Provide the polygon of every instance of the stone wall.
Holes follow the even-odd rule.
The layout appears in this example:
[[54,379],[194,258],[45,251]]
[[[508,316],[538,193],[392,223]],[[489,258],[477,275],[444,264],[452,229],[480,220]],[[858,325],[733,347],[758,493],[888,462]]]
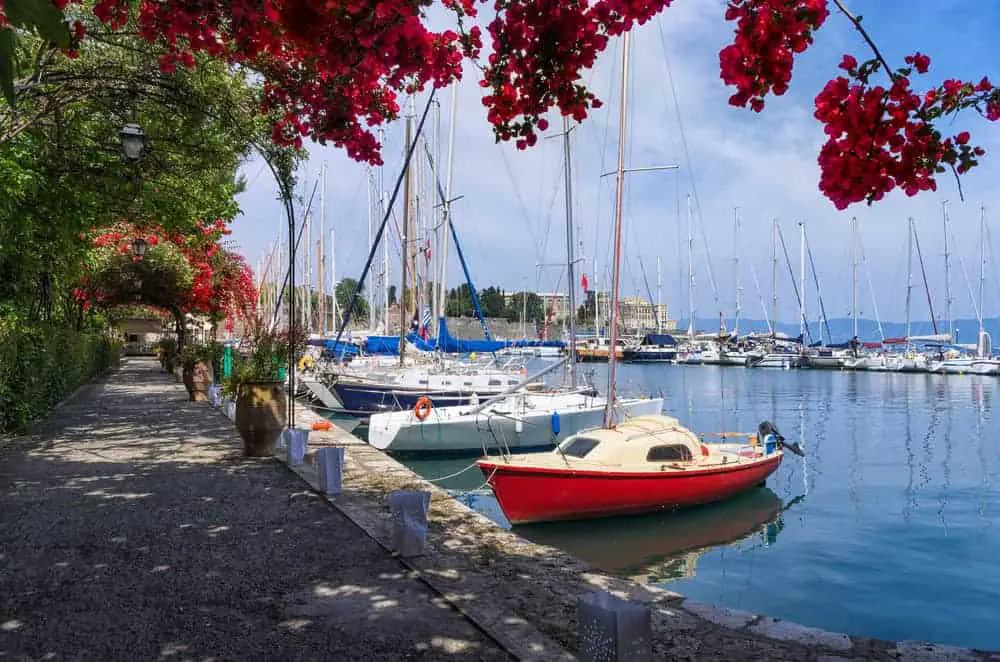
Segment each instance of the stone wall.
[[[469,339],[483,339],[482,327],[479,320],[471,317],[448,317],[447,321],[449,332],[454,338]],[[520,339],[522,335],[521,324],[517,322],[510,322],[503,318],[486,318],[491,334],[494,338],[515,339]],[[530,339],[535,337],[535,326],[532,322],[527,324],[527,333]]]

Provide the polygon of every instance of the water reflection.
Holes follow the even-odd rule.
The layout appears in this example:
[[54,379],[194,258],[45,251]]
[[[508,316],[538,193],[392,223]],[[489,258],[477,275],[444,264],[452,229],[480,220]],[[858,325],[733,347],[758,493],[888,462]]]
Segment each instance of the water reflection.
[[[675,513],[517,528],[519,534],[563,549],[609,571],[664,583],[694,599],[795,620],[815,627],[893,639],[929,639],[953,644],[1000,649],[1000,625],[994,603],[1000,592],[1000,574],[993,571],[1000,548],[1000,528],[994,521],[1000,508],[1000,445],[985,437],[997,428],[992,406],[1000,380],[988,377],[818,371],[759,371],[706,367],[621,365],[621,371],[650,391],[662,391],[668,398],[665,409],[694,430],[754,429],[760,420],[772,420],[790,438],[797,438],[807,451],[806,459],[788,458],[768,481],[768,487],[733,501]],[[480,492],[482,476],[471,469],[438,485],[461,492],[463,501],[503,524],[503,518],[491,494]],[[406,460],[423,475],[435,477],[459,473],[471,458]],[[810,497],[793,511],[784,513],[778,501],[806,494]]]
[[780,515],[784,510],[780,498],[769,488],[758,488],[738,498],[716,504],[671,512],[632,517],[603,519],[584,522],[560,522],[519,526],[516,533],[537,543],[556,546],[600,569],[651,583],[656,583],[694,577],[698,558],[709,548],[744,541],[759,535],[763,545],[773,544],[784,525]]

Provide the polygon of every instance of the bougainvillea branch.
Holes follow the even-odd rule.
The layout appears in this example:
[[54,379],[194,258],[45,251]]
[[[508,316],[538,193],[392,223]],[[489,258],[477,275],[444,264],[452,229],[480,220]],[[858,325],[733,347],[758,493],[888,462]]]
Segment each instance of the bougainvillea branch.
[[[223,248],[219,241],[230,232],[222,220],[210,223],[198,223],[196,232],[190,234],[170,233],[158,226],[121,223],[113,227],[82,235],[80,239],[90,242],[92,249],[85,267],[87,274],[72,294],[88,309],[93,303],[107,306],[126,305],[136,302],[150,304],[172,312],[202,314],[217,320],[225,318],[229,327],[236,320],[251,320],[256,316],[257,295],[252,272],[244,258]],[[143,238],[148,246],[145,257],[140,258],[132,254],[131,247],[136,238]]]
[[[400,96],[461,78],[463,59],[475,60],[482,72],[483,103],[497,140],[514,141],[519,149],[530,148],[549,125],[545,115],[554,110],[580,121],[601,104],[580,78],[607,47],[610,39],[647,21],[671,5],[671,0],[493,0],[494,15],[480,28],[476,0],[441,0],[441,5],[453,16],[454,29],[430,30],[428,12],[434,0],[141,0],[133,11],[128,0],[97,0],[92,12],[104,24],[118,30],[135,20],[143,37],[165,49],[160,65],[165,72],[195,66],[197,53],[221,59],[233,66],[257,70],[264,80],[263,110],[278,115],[272,137],[278,144],[300,146],[306,136],[344,148],[352,159],[381,164],[380,148],[372,128],[399,116]],[[964,132],[945,138],[934,126],[935,120],[971,107],[992,122],[1000,118],[1000,92],[985,79],[977,83],[947,80],[919,94],[911,88],[910,76],[926,73],[930,58],[917,52],[908,58],[905,66],[893,69],[861,22],[838,0],[831,1],[861,34],[875,56],[860,63],[848,55],[840,65],[844,73],[831,80],[817,96],[815,114],[828,136],[819,156],[821,190],[839,209],[860,201],[875,202],[897,187],[908,195],[936,188],[935,176],[951,167],[958,176],[976,166],[984,151]],[[733,40],[718,53],[723,83],[734,88],[729,103],[761,112],[769,95],[782,96],[790,87],[795,57],[808,49],[830,16],[830,0],[728,0],[724,18],[734,24]],[[72,23],[73,46],[86,36],[84,24]],[[68,0],[20,0],[53,5],[62,12]],[[887,86],[873,83],[871,74],[880,71],[889,78]],[[482,63],[483,32],[488,32],[491,50]],[[6,21],[0,4],[0,27]]]
[[[821,174],[819,188],[839,210],[859,201],[875,202],[899,187],[908,197],[937,187],[935,176],[950,167],[957,177],[977,165],[985,150],[970,144],[968,131],[946,138],[934,127],[934,120],[966,108],[975,108],[990,121],[1000,117],[1000,92],[985,78],[978,83],[950,80],[928,90],[922,97],[912,90],[910,76],[926,74],[931,58],[919,52],[905,58],[906,66],[893,70],[860,20],[838,0],[832,0],[838,9],[852,24],[872,51],[873,57],[859,65],[856,58],[846,54],[839,66],[846,74],[829,81],[815,99],[815,116],[823,125],[827,139],[818,157]],[[723,81],[737,88],[729,103],[762,111],[766,94],[780,95],[787,91],[795,55],[804,51],[813,41],[812,33],[824,23],[829,13],[826,0],[731,0],[725,18],[737,22],[734,42],[719,53]],[[881,70],[888,78],[888,87],[872,83],[872,76]]]

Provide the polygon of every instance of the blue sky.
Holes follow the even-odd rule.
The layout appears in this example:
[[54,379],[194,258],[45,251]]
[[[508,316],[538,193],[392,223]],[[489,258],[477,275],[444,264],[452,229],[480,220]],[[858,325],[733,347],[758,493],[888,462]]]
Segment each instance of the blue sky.
[[[1000,252],[1000,128],[969,112],[949,122],[946,131],[967,129],[988,152],[981,166],[963,179],[964,203],[950,174],[939,179],[939,192],[911,198],[896,193],[874,206],[856,205],[840,213],[818,193],[816,155],[824,139],[820,125],[812,118],[813,99],[845,53],[866,57],[863,43],[845,18],[834,12],[811,50],[797,60],[792,88],[783,98],[770,98],[762,115],[727,106],[728,91],[719,78],[717,52],[730,40],[731,26],[723,20],[723,0],[686,0],[634,32],[627,163],[634,167],[677,163],[679,171],[629,174],[625,194],[625,250],[628,258],[622,280],[623,293],[645,295],[640,259],[655,297],[657,256],[662,264],[663,298],[675,318],[688,316],[685,196],[696,193],[694,232],[695,308],[699,317],[713,317],[720,308],[731,315],[735,289],[733,209],[739,206],[743,229],[740,250],[744,316],[761,318],[761,307],[750,269],[752,263],[767,301],[770,296],[770,219],[779,218],[798,278],[798,221],[805,221],[828,316],[848,315],[851,304],[851,217],[856,215],[869,269],[859,269],[859,309],[867,318],[874,315],[868,275],[882,319],[902,320],[906,278],[906,218],[915,217],[937,315],[943,316],[945,293],[941,202],[948,199],[953,233],[951,283],[955,317],[974,315],[959,255],[976,290],[979,270],[979,208],[984,204],[993,229],[994,251]],[[566,288],[560,268],[535,266],[565,261],[561,140],[544,140],[527,152],[495,144],[481,104],[476,72],[469,68],[458,92],[453,194],[464,196],[452,209],[478,287],[495,284],[509,290]],[[990,38],[1000,33],[1000,3],[977,0],[942,0],[901,4],[877,0],[855,0],[848,4],[864,21],[891,64],[919,49],[933,59],[927,83],[951,77],[1000,82],[1000,60]],[[574,203],[579,245],[591,287],[607,288],[614,193],[613,177],[599,176],[615,166],[621,47],[616,41],[585,78],[606,104],[573,133]],[[341,151],[314,145],[302,176],[312,182],[324,161],[328,166],[326,228],[336,228],[336,278],[358,277],[368,248],[367,167],[349,161]],[[233,224],[233,238],[254,266],[285,226],[267,168],[253,159],[243,167],[250,187],[238,200],[244,213]],[[402,126],[387,126],[384,177],[390,187],[402,162]],[[779,319],[794,320],[799,314],[786,264],[779,261]],[[987,249],[985,315],[1000,315],[1000,264],[995,266]],[[922,288],[914,293],[914,319],[928,318]],[[462,281],[455,254],[449,260],[449,287]],[[811,283],[806,303],[810,319],[819,306]],[[446,135],[448,93],[443,93],[441,127]],[[391,282],[399,281],[398,257],[392,257]],[[673,102],[668,75],[672,76],[678,104]],[[554,131],[561,120],[550,117]]]

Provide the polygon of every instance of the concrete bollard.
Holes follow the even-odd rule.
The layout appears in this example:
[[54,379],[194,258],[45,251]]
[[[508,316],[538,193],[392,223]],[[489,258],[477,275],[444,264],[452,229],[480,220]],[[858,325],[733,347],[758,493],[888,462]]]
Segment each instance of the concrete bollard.
[[288,463],[293,466],[303,464],[307,450],[309,430],[295,428],[287,429]]
[[236,402],[227,398],[224,403],[225,407],[225,414],[231,421],[235,421],[236,411]]
[[430,493],[425,491],[403,490],[393,491],[388,495],[390,511],[392,515],[393,525],[393,548],[400,556],[416,556],[422,554],[426,543],[427,528],[427,512],[429,507]]
[[316,455],[316,464],[319,481],[320,491],[328,495],[336,495],[342,491],[343,477],[344,447],[325,447],[317,450]]
[[595,591],[578,599],[579,647],[579,659],[583,662],[646,662],[652,660],[651,636],[651,613],[648,605],[623,600],[605,591]]
[[221,404],[222,400],[221,395],[221,386],[217,384],[213,384],[208,387],[208,391],[207,393],[209,402],[212,407],[218,408]]

